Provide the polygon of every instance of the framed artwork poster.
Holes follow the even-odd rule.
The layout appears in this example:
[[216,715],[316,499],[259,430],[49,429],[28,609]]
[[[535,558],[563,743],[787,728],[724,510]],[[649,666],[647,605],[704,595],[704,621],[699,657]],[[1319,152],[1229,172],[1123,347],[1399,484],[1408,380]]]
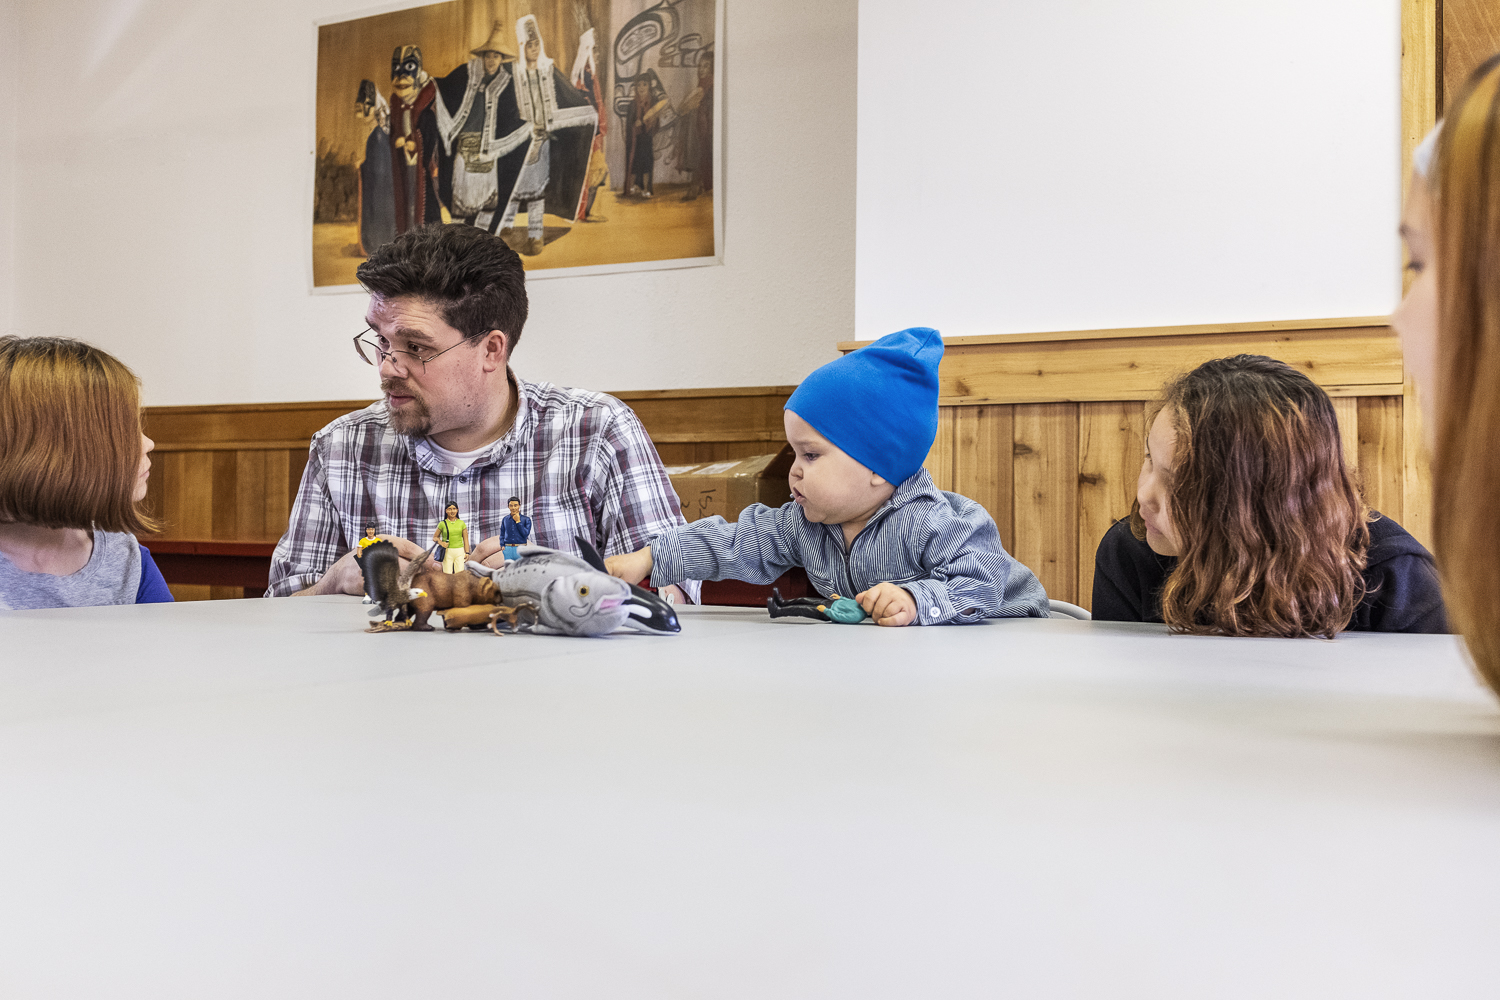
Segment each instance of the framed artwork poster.
[[722,245],[721,182],[722,0],[449,0],[317,24],[312,274],[313,290],[356,290],[355,270],[377,247],[412,228],[434,223],[465,223],[496,234],[521,255],[530,277],[718,264]]

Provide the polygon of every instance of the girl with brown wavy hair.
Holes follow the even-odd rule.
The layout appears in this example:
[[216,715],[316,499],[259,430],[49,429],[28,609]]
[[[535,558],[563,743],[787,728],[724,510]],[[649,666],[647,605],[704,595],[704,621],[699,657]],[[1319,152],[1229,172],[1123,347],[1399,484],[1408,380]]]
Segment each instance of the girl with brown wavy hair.
[[1448,628],[1431,555],[1395,522],[1367,509],[1343,457],[1336,416],[1326,392],[1289,365],[1264,356],[1242,355],[1208,362],[1168,384],[1150,422],[1134,512],[1109,530],[1097,551],[1092,616],[1097,620],[1165,622],[1173,631],[1192,634],[1273,637],[1335,637],[1340,631],[1443,632]]
[[1496,558],[1500,553],[1500,524],[1492,510],[1500,488],[1500,58],[1497,54],[1478,67],[1449,106],[1441,128],[1418,148],[1401,229],[1414,279],[1391,321],[1402,337],[1407,368],[1418,384],[1429,445],[1434,445],[1434,541],[1455,626],[1464,638],[1478,670],[1495,691],[1500,691],[1500,581],[1496,574]]
[[171,595],[148,551],[138,543],[134,533],[156,530],[143,508],[153,444],[142,432],[138,381],[123,363],[97,348],[72,339],[0,337],[0,609],[31,609],[172,601]]

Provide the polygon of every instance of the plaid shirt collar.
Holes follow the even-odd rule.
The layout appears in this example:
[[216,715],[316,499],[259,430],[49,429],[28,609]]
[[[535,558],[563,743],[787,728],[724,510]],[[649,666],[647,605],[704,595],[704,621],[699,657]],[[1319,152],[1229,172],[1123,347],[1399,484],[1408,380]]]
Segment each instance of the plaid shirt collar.
[[[492,465],[502,464],[521,447],[528,446],[533,439],[537,423],[536,404],[525,382],[517,378],[507,366],[507,380],[511,391],[517,401],[515,418],[509,430],[489,445],[470,468],[477,469]],[[423,470],[436,475],[449,475],[451,471],[445,459],[433,450],[428,437],[412,438],[397,434],[412,460]]]

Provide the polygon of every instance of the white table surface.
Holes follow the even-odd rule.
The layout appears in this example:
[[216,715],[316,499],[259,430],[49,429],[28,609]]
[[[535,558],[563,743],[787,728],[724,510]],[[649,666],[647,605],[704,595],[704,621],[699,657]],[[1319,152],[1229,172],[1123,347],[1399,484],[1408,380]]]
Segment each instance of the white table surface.
[[1447,637],[1347,635],[1336,642],[1173,638],[1159,627],[1050,620],[897,630],[769,620],[758,610],[687,609],[682,636],[587,639],[362,633],[364,609],[351,597],[0,613],[0,997],[261,998],[1500,997],[1500,714]]

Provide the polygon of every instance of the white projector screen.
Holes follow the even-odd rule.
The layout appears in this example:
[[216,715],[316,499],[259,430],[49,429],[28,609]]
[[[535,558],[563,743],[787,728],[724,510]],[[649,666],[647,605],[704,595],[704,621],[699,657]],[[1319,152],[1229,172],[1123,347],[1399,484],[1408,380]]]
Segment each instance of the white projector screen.
[[863,340],[912,325],[935,326],[947,337],[1021,332],[1378,315],[1389,313],[1399,293],[1400,14],[1397,0],[936,0],[915,4],[861,0],[859,30],[856,333]]

